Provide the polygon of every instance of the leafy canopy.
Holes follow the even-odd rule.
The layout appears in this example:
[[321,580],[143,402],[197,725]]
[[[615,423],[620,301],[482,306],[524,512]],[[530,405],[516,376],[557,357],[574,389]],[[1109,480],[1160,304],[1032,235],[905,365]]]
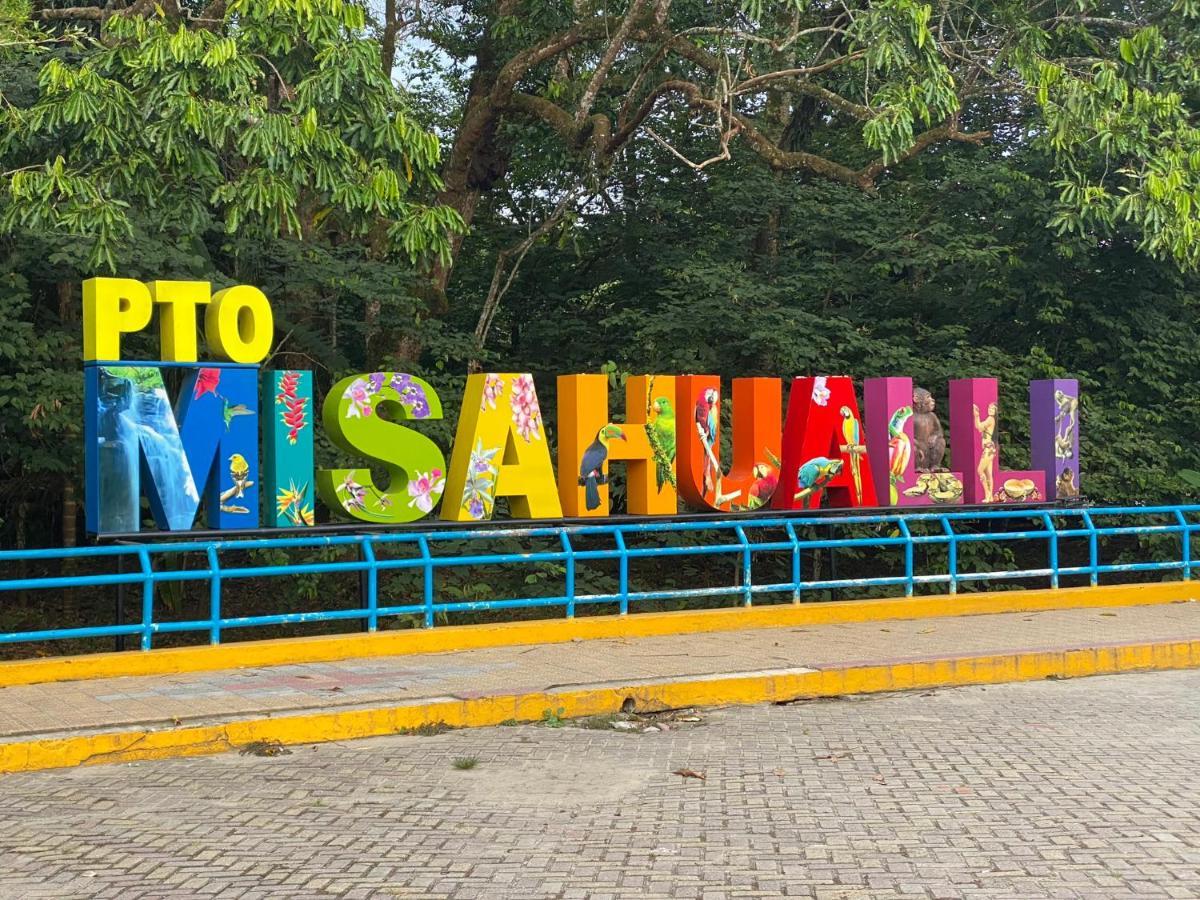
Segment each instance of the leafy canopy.
[[69,232],[91,241],[91,265],[115,270],[118,247],[134,235],[130,208],[146,210],[164,226],[186,234],[202,231],[215,216],[228,234],[309,237],[318,232],[357,239],[369,233],[377,252],[401,251],[414,261],[423,254],[446,257],[451,233],[461,226],[456,212],[421,200],[438,188],[439,140],[412,118],[402,93],[380,67],[378,49],[366,33],[363,7],[338,0],[232,0],[221,21],[199,28],[162,15],[113,15],[104,20],[99,43],[79,52],[54,53],[40,69],[37,101],[26,108],[9,104],[0,109],[0,157],[7,161],[2,186],[9,196],[0,208],[0,227]]

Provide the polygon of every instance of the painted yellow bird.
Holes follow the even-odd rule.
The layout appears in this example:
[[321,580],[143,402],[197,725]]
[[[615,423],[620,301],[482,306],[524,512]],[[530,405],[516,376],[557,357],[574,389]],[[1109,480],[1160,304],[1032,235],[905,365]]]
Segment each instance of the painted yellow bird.
[[857,499],[861,504],[862,498],[861,457],[865,450],[862,440],[860,423],[848,406],[842,406],[839,411],[843,418],[842,426],[843,436],[846,443],[839,448],[849,455],[852,478]]
[[246,482],[249,476],[250,470],[249,466],[243,455],[234,452],[229,458],[231,478],[238,489],[237,496],[241,496]]

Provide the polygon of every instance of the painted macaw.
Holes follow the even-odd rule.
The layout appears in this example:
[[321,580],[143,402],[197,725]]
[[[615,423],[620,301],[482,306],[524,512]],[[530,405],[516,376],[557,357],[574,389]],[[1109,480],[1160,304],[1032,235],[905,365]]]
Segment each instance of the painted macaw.
[[778,484],[778,478],[774,469],[767,464],[761,462],[754,465],[752,472],[755,478],[748,491],[749,497],[748,508],[755,509],[763,506],[769,502]]
[[888,448],[889,467],[890,499],[891,505],[897,505],[899,494],[898,487],[904,476],[912,456],[912,442],[903,428],[913,413],[913,408],[907,405],[896,409],[888,424],[889,440]]
[[719,418],[719,394],[716,389],[708,388],[701,395],[696,404],[695,413],[696,426],[700,434],[705,451],[705,460],[703,474],[703,489],[705,493],[714,489],[715,479],[717,475],[715,460],[715,447]]
[[862,440],[861,425],[848,406],[842,406],[839,411],[843,418],[842,431],[845,443],[841,448],[843,452],[848,453],[850,458],[851,473],[857,499],[860,504],[862,500],[861,457],[865,450]]
[[593,510],[599,507],[601,503],[598,486],[607,483],[608,478],[604,468],[607,460],[609,442],[613,439],[627,440],[625,433],[619,426],[609,423],[599,429],[596,438],[584,451],[581,461],[579,484],[585,487],[585,505],[588,510]]
[[794,495],[794,500],[803,500],[815,492],[819,495],[821,490],[842,471],[844,464],[842,460],[823,457],[814,457],[801,465],[798,470],[797,485],[799,489]]
[[647,427],[647,435],[655,457],[657,486],[660,492],[664,483],[669,482],[675,486],[675,477],[672,471],[672,466],[676,458],[677,446],[675,413],[669,399],[665,397],[657,397],[652,404],[656,414]]

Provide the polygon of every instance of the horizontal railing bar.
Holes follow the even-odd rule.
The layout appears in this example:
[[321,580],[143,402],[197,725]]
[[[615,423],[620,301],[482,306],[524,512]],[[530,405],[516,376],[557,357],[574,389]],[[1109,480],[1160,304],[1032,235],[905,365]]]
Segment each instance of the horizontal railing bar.
[[[150,648],[152,635],[205,632],[214,644],[223,630],[361,620],[373,631],[380,617],[416,616],[424,627],[434,626],[436,615],[511,609],[557,609],[571,617],[579,606],[615,605],[622,614],[647,602],[736,597],[742,605],[771,594],[787,594],[793,603],[816,598],[816,592],[901,588],[909,596],[916,586],[931,588],[981,582],[1011,582],[1048,578],[1052,589],[1064,578],[1082,577],[1097,585],[1099,575],[1176,572],[1189,579],[1200,566],[1190,550],[1193,536],[1200,533],[1200,504],[1181,506],[1113,507],[926,508],[926,512],[890,510],[837,513],[805,511],[658,520],[640,518],[552,523],[490,523],[467,529],[455,526],[387,531],[365,529],[233,539],[223,535],[198,542],[185,538],[137,543],[0,552],[0,565],[29,561],[115,560],[117,571],[0,578],[0,597],[18,591],[110,588],[121,594],[130,585],[140,612],[139,623],[0,633],[0,644],[139,635],[142,649]],[[220,590],[230,579],[358,575],[361,607],[223,617]],[[528,583],[546,582],[552,596],[446,599],[438,574],[450,569],[549,566]],[[741,560],[727,570],[724,560],[708,569],[729,573],[732,583],[638,591],[630,582],[630,560],[735,556]],[[967,544],[999,546],[1012,543],[1041,544],[1049,565],[990,572],[963,571],[959,548]],[[804,580],[815,553],[865,549],[885,554],[875,565],[890,574]],[[155,590],[159,585],[208,582],[204,619],[157,622]],[[1100,540],[1168,537],[1179,557],[1157,561],[1102,562]],[[618,591],[581,594],[578,582],[588,583],[578,565],[616,562]],[[412,581],[392,579],[411,595],[388,600],[379,572],[420,572]],[[1078,546],[1062,542],[1086,537],[1087,565],[1061,565],[1059,553]],[[254,565],[255,551],[288,550],[295,563]],[[914,568],[913,547],[948,548],[944,560],[934,554]],[[766,578],[790,570],[792,580],[767,582],[754,578],[753,562],[767,565]],[[191,554],[206,554],[198,568],[187,568]],[[486,592],[504,593],[483,573]],[[781,571],[777,555],[787,553],[791,564]],[[521,540],[534,549],[511,550],[511,542]]]

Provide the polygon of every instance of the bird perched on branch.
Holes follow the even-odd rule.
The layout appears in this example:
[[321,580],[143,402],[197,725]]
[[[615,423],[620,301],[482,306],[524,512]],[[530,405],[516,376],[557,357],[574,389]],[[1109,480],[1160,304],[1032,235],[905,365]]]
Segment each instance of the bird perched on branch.
[[695,422],[705,450],[705,457],[702,481],[704,493],[714,489],[716,481],[720,474],[715,463],[715,445],[719,420],[719,392],[715,389],[709,388],[704,390],[697,402],[695,409]]
[[601,506],[601,501],[598,486],[607,483],[608,479],[605,469],[608,456],[608,446],[612,439],[627,440],[625,433],[619,426],[609,423],[602,427],[593,441],[584,451],[581,461],[579,484],[585,487],[585,505],[588,510],[593,510]]
[[677,451],[676,420],[675,413],[669,398],[660,396],[654,400],[652,406],[656,414],[647,426],[647,435],[654,456],[657,486],[660,492],[665,482],[676,487],[676,479],[673,469]]
[[245,488],[249,486],[248,481],[250,469],[247,461],[243,455],[238,453],[234,453],[229,457],[230,469],[230,474],[236,490],[235,496],[239,497],[243,496]]
[[851,474],[854,485],[857,502],[862,503],[861,458],[866,449],[862,441],[861,424],[848,406],[841,406],[840,413],[843,418],[842,425],[842,432],[845,443],[839,448],[850,457]]
[[822,490],[842,471],[844,464],[840,459],[835,460],[824,457],[814,457],[801,465],[798,471],[797,484],[799,489],[794,495],[795,500],[804,500],[811,494],[816,493],[819,497]]

